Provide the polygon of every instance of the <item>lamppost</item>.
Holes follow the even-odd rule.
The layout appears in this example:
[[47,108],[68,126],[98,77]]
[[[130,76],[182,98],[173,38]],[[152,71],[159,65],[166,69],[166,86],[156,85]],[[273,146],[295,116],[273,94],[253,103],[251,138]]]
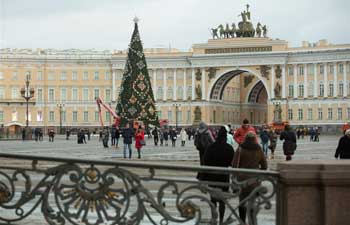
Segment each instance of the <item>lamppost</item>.
[[60,124],[59,127],[60,125],[59,133],[62,134],[62,109],[64,106],[64,104],[62,103],[58,103],[57,106],[59,109],[59,116]]
[[34,88],[30,88],[29,90],[29,86],[31,77],[31,75],[29,71],[26,75],[25,87],[23,88],[21,88],[20,93],[22,97],[26,100],[26,128],[25,126],[26,134],[26,139],[29,139],[30,135],[31,137],[29,126],[29,100],[34,97]]
[[175,108],[175,117],[176,129],[177,131],[178,125],[178,108],[182,105],[178,103],[174,103],[173,105]]

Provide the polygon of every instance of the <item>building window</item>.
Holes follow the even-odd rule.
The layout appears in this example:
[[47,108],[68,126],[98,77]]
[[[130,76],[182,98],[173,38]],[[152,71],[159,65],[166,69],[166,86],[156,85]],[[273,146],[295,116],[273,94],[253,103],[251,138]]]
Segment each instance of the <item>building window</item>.
[[167,94],[167,99],[172,99],[173,97],[173,88],[172,87],[168,87]]
[[111,122],[110,118],[111,120],[110,112],[105,112],[105,121],[109,122],[107,121]]
[[5,98],[5,94],[4,89],[3,87],[0,87],[0,99],[4,99]]
[[188,86],[187,89],[187,94],[186,92],[187,96],[187,99],[191,99],[192,97],[192,86]]
[[0,122],[3,122],[4,120],[4,112],[2,111],[0,111]]
[[42,88],[38,88],[37,91],[37,101],[39,102],[43,102],[43,89]]
[[308,84],[308,95],[309,97],[313,96],[314,92],[314,82],[312,81],[311,80]]
[[318,120],[322,120],[323,118],[323,113],[322,108],[318,108]]
[[72,74],[72,80],[78,80],[78,75],[77,71],[73,71]]
[[348,107],[347,110],[347,120],[350,120],[350,107]]
[[77,101],[78,99],[78,89],[76,88],[72,88],[72,101]]
[[110,71],[105,71],[105,80],[111,80],[111,75]]
[[94,98],[95,100],[100,97],[99,89],[94,89]]
[[12,88],[11,91],[11,95],[12,99],[18,99],[19,95],[19,91],[18,88]]
[[168,119],[171,123],[172,121],[172,111],[168,111]]
[[159,119],[162,118],[162,111],[156,111],[157,115]]
[[156,79],[159,80],[163,80],[163,74],[161,70],[156,70]]
[[320,70],[320,74],[324,74],[324,66],[325,65],[321,64],[319,70]]
[[333,83],[329,83],[329,87],[328,94],[329,97],[333,97],[334,95],[334,84]]
[[84,122],[88,122],[89,120],[88,115],[88,111],[84,111],[83,116],[83,118]]
[[52,88],[50,88],[49,90],[49,94],[48,98],[49,96],[48,100],[49,102],[53,102],[55,100],[54,91],[56,91]]
[[89,99],[89,89],[88,88],[84,88],[83,91],[83,101],[88,101]]
[[324,96],[324,84],[321,82],[320,81],[319,88],[319,96],[322,96],[320,97]]
[[181,86],[179,86],[177,92],[177,98],[179,99],[183,99],[183,87]]
[[78,112],[77,111],[73,111],[72,114],[72,120],[73,122],[77,122],[78,120]]
[[38,111],[37,114],[37,122],[43,122],[43,115],[42,111]]
[[54,71],[50,71],[48,74],[48,80],[55,80],[55,75]]
[[163,88],[162,87],[158,87],[157,90],[157,99],[160,100],[163,98]]
[[186,118],[187,116],[186,120],[187,118],[186,123],[190,123],[191,121],[191,110],[187,110],[187,114]]
[[344,85],[342,81],[339,82],[338,94],[339,96],[343,96],[344,92]]
[[304,75],[304,66],[299,66],[299,71],[298,75]]
[[173,70],[169,70],[171,71],[167,70],[166,73],[167,77],[166,75],[167,80],[173,80],[174,79],[174,75]]
[[314,64],[308,64],[307,67],[307,71],[309,75],[314,75]]
[[313,115],[312,108],[309,108],[308,111],[308,120],[312,120]]
[[334,73],[334,66],[335,65],[331,64],[329,66],[329,73],[332,74]]
[[342,120],[342,108],[338,108],[337,113],[337,118],[338,120]]
[[303,110],[302,109],[298,109],[298,120],[303,120]]
[[338,67],[338,69],[339,73],[343,73],[344,71],[344,65],[343,64],[339,64]]
[[62,101],[66,101],[67,99],[67,88],[61,88],[61,92],[60,99]]
[[288,120],[293,120],[293,110],[292,109],[288,109]]
[[182,111],[177,111],[177,121],[178,123],[182,123]]
[[293,75],[293,66],[288,66],[288,75]]
[[94,121],[97,122],[99,121],[99,113],[100,112],[96,111],[94,113]]
[[15,70],[12,74],[12,80],[18,80],[18,72],[16,71]]
[[301,83],[298,87],[298,97],[303,97],[304,95],[304,85],[302,84]]
[[88,71],[84,71],[83,74],[83,80],[88,80]]
[[38,71],[37,74],[37,80],[43,80],[43,75],[42,71]]
[[67,75],[66,71],[62,71],[61,74],[60,80],[67,80]]
[[110,102],[111,100],[111,90],[110,89],[106,89],[105,92],[105,101]]
[[55,120],[55,116],[54,111],[49,111],[49,121],[52,122]]
[[61,111],[61,116],[62,122],[66,122],[66,111]]
[[333,108],[328,108],[328,120],[332,120],[333,115],[331,114],[333,114],[332,109]]
[[94,80],[99,80],[99,73],[100,72],[96,71],[94,73]]
[[289,97],[293,97],[294,95],[294,85],[291,85],[291,83],[288,87],[288,95]]

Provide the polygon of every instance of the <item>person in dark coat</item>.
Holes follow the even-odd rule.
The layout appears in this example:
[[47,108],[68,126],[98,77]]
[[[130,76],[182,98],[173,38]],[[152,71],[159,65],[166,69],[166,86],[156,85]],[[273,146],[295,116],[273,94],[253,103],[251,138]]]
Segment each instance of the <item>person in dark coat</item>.
[[[204,155],[203,163],[207,166],[226,167],[230,167],[234,157],[234,150],[230,144],[227,144],[227,132],[225,127],[221,127],[217,135],[216,141],[208,147]],[[201,181],[202,180],[216,182],[221,182],[229,184],[230,179],[230,175],[228,174],[203,173],[199,176]],[[216,197],[211,197],[211,200],[216,207],[219,203],[219,214],[220,224],[222,224],[225,212],[225,204],[223,200],[215,198]],[[229,186],[217,186],[211,185],[211,187],[223,189],[221,190],[228,193]]]
[[215,141],[212,134],[209,130],[207,125],[203,122],[199,122],[199,127],[194,137],[194,145],[195,145],[197,150],[199,151],[200,165],[203,165],[203,161],[205,152],[208,147]]
[[127,156],[126,152],[128,147],[129,153],[129,158],[133,157],[132,156],[132,148],[131,148],[133,133],[134,133],[132,127],[131,129],[128,123],[127,123],[124,129],[122,134],[124,146],[124,149],[123,154],[125,159]]
[[284,140],[283,145],[283,150],[284,154],[286,157],[286,161],[288,161],[292,159],[292,155],[293,155],[295,151],[297,146],[296,141],[296,135],[289,125],[286,125],[285,128],[286,129],[282,132],[280,136],[280,140]]
[[169,133],[167,129],[166,128],[163,132],[163,137],[165,144],[165,146],[168,146]]
[[116,127],[116,140],[115,145],[117,149],[118,147],[118,145],[120,136],[120,132],[119,127]]
[[152,132],[153,137],[154,139],[154,143],[156,147],[158,144],[159,137],[158,134],[159,132],[156,126]]
[[335,154],[335,158],[338,159],[338,158],[343,159],[350,159],[350,129],[347,129],[345,132],[344,136],[340,138]]
[[116,127],[117,126],[113,125],[110,132],[111,134],[111,146],[115,146],[116,138]]
[[169,133],[170,138],[172,143],[172,147],[175,147],[177,138],[177,130],[176,132],[175,128],[174,128],[170,130]]
[[[256,169],[267,170],[267,161],[265,155],[257,141],[256,134],[252,132],[248,132],[246,135],[244,140],[237,150],[234,156],[233,163],[233,167],[238,168],[252,169]],[[255,182],[248,185],[243,185],[239,197],[239,201],[241,202],[245,200],[251,193],[253,190],[261,184]],[[246,215],[247,211],[246,204],[239,205],[239,215],[241,220],[245,223],[246,219]],[[246,175],[238,175],[237,180],[243,182],[252,176]],[[250,212],[251,215],[254,212]]]

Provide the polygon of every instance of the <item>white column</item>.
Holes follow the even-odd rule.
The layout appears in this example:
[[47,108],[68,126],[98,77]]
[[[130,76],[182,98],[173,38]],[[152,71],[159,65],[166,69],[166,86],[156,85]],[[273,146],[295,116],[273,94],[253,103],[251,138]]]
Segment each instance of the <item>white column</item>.
[[192,85],[191,83],[192,87],[192,100],[195,100],[195,68],[192,68]]
[[164,87],[163,91],[164,89],[163,96],[163,100],[166,101],[167,99],[167,83],[166,70],[167,69],[163,68],[163,89]]
[[297,76],[297,65],[295,64],[293,64],[293,76],[294,80],[293,84],[294,82],[293,88],[294,86],[294,90],[293,97],[296,98],[297,98],[298,95],[297,94],[298,89]]
[[202,72],[201,70],[202,74],[202,78],[201,80],[202,82],[202,86],[201,84],[202,88],[202,100],[205,100],[206,99],[205,84],[205,68],[202,68]]
[[188,69],[184,68],[184,72],[183,87],[183,100],[185,101],[187,98],[187,82],[186,84],[187,80],[186,78],[187,74],[187,70]]
[[174,68],[173,75],[173,100],[175,100],[176,102],[177,98],[177,72],[176,68]]
[[116,101],[116,87],[115,83],[116,77],[116,70],[112,69],[112,101]]
[[347,67],[346,62],[343,62],[343,97],[346,97],[348,93],[347,94],[348,90],[348,82],[346,78],[346,73]]
[[334,92],[334,96],[337,97],[338,95],[338,84],[337,69],[338,71],[337,63],[334,63],[333,66],[333,80]]
[[324,65],[324,97],[327,97],[328,95],[328,67],[326,62]]
[[153,69],[153,86],[152,84],[153,88],[154,98],[157,99],[157,86],[156,71],[158,69]]
[[276,66],[272,65],[271,70],[271,93],[270,95],[271,99],[275,98],[274,90],[275,84],[275,67]]
[[308,96],[308,84],[307,80],[308,82],[307,76],[308,76],[307,72],[308,74],[307,64],[304,64],[304,98],[307,98]]
[[282,98],[286,98],[286,65],[282,65]]
[[318,83],[317,85],[318,79],[317,80],[318,76],[317,69],[317,65],[315,62],[314,67],[314,95],[313,93],[314,98],[317,98],[318,94],[318,89],[317,91]]

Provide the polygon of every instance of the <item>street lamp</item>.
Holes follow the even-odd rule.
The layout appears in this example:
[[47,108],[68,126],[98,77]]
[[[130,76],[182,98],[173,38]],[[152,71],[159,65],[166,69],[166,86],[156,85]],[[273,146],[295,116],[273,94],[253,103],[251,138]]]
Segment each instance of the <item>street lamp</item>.
[[58,103],[57,106],[59,109],[59,115],[60,125],[60,129],[59,133],[62,134],[62,109],[64,106],[64,104],[62,103]]
[[178,125],[178,108],[182,105],[178,103],[174,103],[173,105],[175,108],[175,115],[176,129],[177,131]]
[[20,93],[22,97],[26,100],[26,135],[27,135],[26,139],[28,139],[30,137],[29,122],[29,115],[28,117],[29,111],[29,100],[34,97],[34,88],[29,88],[29,87],[31,76],[31,75],[29,71],[26,75],[25,87],[23,88],[21,88]]

